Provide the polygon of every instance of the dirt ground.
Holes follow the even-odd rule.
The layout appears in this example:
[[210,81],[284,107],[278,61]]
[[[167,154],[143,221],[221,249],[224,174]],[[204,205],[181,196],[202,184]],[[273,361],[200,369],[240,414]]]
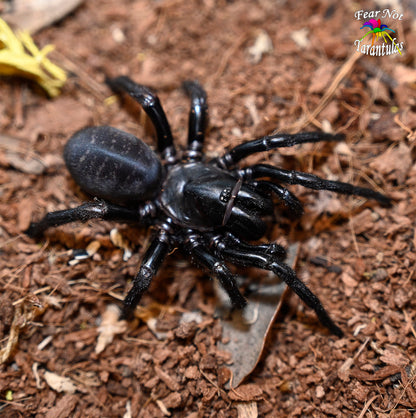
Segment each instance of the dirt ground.
[[[17,342],[8,360],[0,368],[0,415],[10,417],[185,417],[412,416],[416,408],[416,343],[415,260],[416,166],[415,162],[416,118],[416,27],[411,8],[401,4],[404,19],[388,21],[404,48],[402,55],[374,56],[357,53],[353,42],[363,36],[362,22],[355,20],[356,2],[307,1],[143,0],[101,0],[86,2],[63,20],[33,35],[38,46],[56,45],[50,58],[68,71],[69,78],[60,95],[51,101],[31,82],[9,78],[0,78],[0,290],[0,341],[3,355],[11,341]],[[215,298],[209,277],[174,253],[168,260],[143,299],[138,320],[126,326],[114,322],[110,304],[119,304],[137,270],[150,234],[144,229],[100,221],[72,224],[48,231],[43,239],[35,241],[22,234],[32,220],[41,218],[46,212],[79,205],[83,198],[63,164],[62,151],[68,136],[85,125],[107,124],[129,131],[153,145],[153,137],[138,107],[107,99],[112,94],[104,82],[105,76],[123,74],[157,89],[178,144],[185,145],[189,102],[180,87],[184,79],[199,79],[209,94],[210,120],[205,152],[214,157],[226,148],[277,130],[292,132],[322,129],[346,134],[346,142],[297,147],[251,157],[248,164],[261,161],[375,189],[392,197],[393,207],[386,208],[373,201],[290,187],[305,204],[305,216],[296,222],[281,215],[271,226],[266,238],[284,245],[300,242],[296,272],[319,297],[346,335],[341,339],[329,334],[299,299],[293,295],[271,329],[261,361],[241,386],[229,390],[231,355],[216,345],[223,339],[221,322],[215,317]],[[134,254],[125,261],[126,252],[111,242],[110,232],[115,226]],[[91,258],[74,261],[74,254],[86,248],[96,247]],[[113,330],[113,340],[103,343],[101,324]],[[370,2],[359,2],[363,10],[385,9]],[[247,273],[254,281],[265,275],[251,269]],[[180,322],[185,314],[193,314],[196,321]],[[40,171],[32,167],[33,160],[43,162]]]

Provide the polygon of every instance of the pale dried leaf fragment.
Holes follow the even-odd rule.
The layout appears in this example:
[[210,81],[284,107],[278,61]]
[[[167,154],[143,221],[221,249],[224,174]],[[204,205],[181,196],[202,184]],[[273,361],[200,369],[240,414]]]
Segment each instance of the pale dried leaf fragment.
[[102,316],[102,322],[98,330],[99,334],[97,340],[97,344],[95,348],[95,353],[100,354],[113,340],[115,335],[124,333],[127,329],[127,320],[119,320],[120,314],[120,309],[115,305],[109,305],[105,311]]
[[27,174],[33,174],[38,175],[42,174],[45,170],[45,165],[39,160],[32,158],[23,157],[16,153],[11,152],[7,152],[5,157],[8,164],[17,170]]
[[115,246],[124,250],[123,259],[124,261],[128,261],[131,257],[132,255],[132,251],[129,244],[121,234],[117,228],[113,228],[110,232],[110,239],[113,244]]
[[132,414],[131,402],[129,399],[126,404],[126,411],[124,415],[123,414],[123,418],[132,418],[133,415]]
[[252,384],[245,384],[236,389],[231,390],[228,394],[230,399],[236,401],[241,401],[245,402],[262,400],[264,396],[263,391],[259,385],[251,383]]
[[260,62],[264,54],[269,53],[273,51],[273,44],[271,39],[265,30],[261,30],[258,34],[253,45],[247,49],[250,59],[250,63],[256,64]]
[[6,13],[4,15],[6,20],[20,28],[28,31],[32,33],[50,25],[61,19],[81,4],[84,0],[14,0],[9,10],[6,9]]
[[310,43],[310,41],[308,37],[309,33],[309,29],[307,28],[302,28],[302,29],[291,32],[290,36],[292,39],[296,44],[298,46],[302,49],[304,49],[308,47]]
[[95,240],[89,243],[86,249],[86,251],[89,257],[92,257],[97,252],[101,245],[101,243],[97,240]]
[[44,376],[46,383],[54,390],[58,392],[63,392],[71,394],[75,393],[77,388],[74,382],[70,378],[66,377],[47,371],[45,371]]
[[249,402],[236,402],[237,411],[238,415],[238,418],[256,418],[258,417],[258,413],[257,402],[253,401]]

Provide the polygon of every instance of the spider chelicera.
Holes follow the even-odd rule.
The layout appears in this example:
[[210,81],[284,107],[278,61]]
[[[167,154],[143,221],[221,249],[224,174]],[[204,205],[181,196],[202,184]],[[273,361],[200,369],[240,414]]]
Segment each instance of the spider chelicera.
[[390,198],[373,190],[341,182],[322,179],[312,174],[282,169],[266,164],[257,164],[242,168],[237,165],[244,158],[255,153],[306,143],[342,140],[343,136],[317,132],[290,134],[279,133],[246,142],[233,148],[218,158],[206,159],[202,153],[208,110],[205,90],[195,81],[186,81],[183,86],[191,101],[187,150],[178,153],[174,145],[170,127],[158,98],[150,88],[137,84],[126,76],[106,80],[116,93],[125,92],[140,104],[152,122],[156,131],[158,156],[141,140],[130,134],[109,126],[87,127],[74,134],[67,143],[64,152],[65,162],[72,176],[81,188],[96,199],[78,207],[48,213],[38,222],[32,223],[25,233],[32,237],[39,236],[48,228],[76,221],[85,221],[96,218],[107,220],[134,222],[146,226],[153,226],[155,230],[151,243],[144,255],[141,266],[123,303],[122,318],[129,318],[169,252],[177,248],[193,261],[204,267],[217,278],[236,308],[244,308],[246,303],[226,262],[239,266],[252,266],[271,271],[285,281],[306,304],[315,311],[321,323],[337,336],[342,336],[342,331],[332,320],[319,300],[284,261],[286,253],[283,247],[274,243],[253,244],[265,235],[267,226],[266,218],[274,213],[274,197],[279,198],[294,216],[300,216],[304,209],[297,197],[280,184],[298,184],[312,189],[325,190],[374,199],[388,207]]

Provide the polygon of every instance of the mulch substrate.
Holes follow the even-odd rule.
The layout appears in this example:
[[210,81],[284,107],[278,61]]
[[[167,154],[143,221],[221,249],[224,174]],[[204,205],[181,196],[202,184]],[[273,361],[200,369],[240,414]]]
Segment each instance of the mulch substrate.
[[[303,2],[202,0],[130,1],[99,0],[84,3],[67,17],[33,35],[37,45],[55,44],[51,59],[67,70],[69,78],[60,96],[52,100],[30,82],[12,78],[0,78],[0,322],[0,341],[2,350],[14,337],[16,344],[9,360],[0,366],[0,416],[11,417],[256,417],[352,416],[369,417],[411,417],[416,409],[416,278],[415,269],[416,169],[415,158],[416,130],[416,30],[413,12],[403,4],[403,20],[390,20],[404,46],[404,54],[379,57],[357,53],[353,42],[365,34],[355,16],[357,2],[307,1]],[[47,212],[75,206],[85,199],[65,169],[61,153],[68,137],[84,125],[107,124],[130,132],[154,145],[152,133],[138,105],[107,99],[112,93],[104,84],[105,76],[126,75],[157,90],[179,145],[185,146],[189,102],[180,87],[183,80],[198,79],[208,92],[210,123],[205,150],[209,156],[219,155],[224,149],[274,131],[330,130],[346,134],[345,143],[305,145],[249,157],[247,164],[263,162],[373,188],[392,197],[393,206],[387,209],[372,201],[294,187],[289,188],[305,203],[305,215],[297,222],[288,218],[281,207],[265,238],[283,245],[300,242],[297,273],[319,297],[346,335],[336,339],[321,326],[314,313],[293,295],[271,330],[260,364],[241,386],[229,390],[231,354],[216,347],[222,336],[221,322],[215,317],[215,296],[210,278],[174,252],[143,299],[137,320],[118,329],[108,305],[120,302],[137,270],[151,233],[142,228],[97,221],[51,229],[42,240],[34,241],[21,232]],[[109,238],[114,226],[132,250],[131,258]],[[94,247],[91,257],[74,261],[74,250],[81,250]],[[97,350],[104,323],[114,332]],[[375,2],[359,2],[363,10],[379,10]],[[41,169],[31,167],[31,160],[42,161]],[[250,269],[252,280],[264,275]]]

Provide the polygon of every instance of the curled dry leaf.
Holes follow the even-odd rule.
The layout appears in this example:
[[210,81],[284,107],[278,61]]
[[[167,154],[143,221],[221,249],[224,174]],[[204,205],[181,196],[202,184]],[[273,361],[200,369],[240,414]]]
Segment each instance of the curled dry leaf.
[[[274,276],[276,280],[270,284],[260,287],[257,293],[252,293],[248,298],[248,304],[244,311],[233,311],[230,318],[228,305],[229,301],[226,293],[217,287],[218,296],[222,306],[218,307],[217,311],[220,316],[223,333],[222,340],[227,342],[219,342],[220,349],[231,353],[233,363],[229,366],[232,372],[232,379],[231,386],[235,388],[246,378],[249,376],[256,366],[262,354],[267,336],[276,317],[279,311],[287,288],[285,283],[280,280],[277,276]],[[286,263],[293,267],[295,263],[298,249],[298,245],[296,244],[289,247]],[[246,347],[250,347],[249,351]]]

